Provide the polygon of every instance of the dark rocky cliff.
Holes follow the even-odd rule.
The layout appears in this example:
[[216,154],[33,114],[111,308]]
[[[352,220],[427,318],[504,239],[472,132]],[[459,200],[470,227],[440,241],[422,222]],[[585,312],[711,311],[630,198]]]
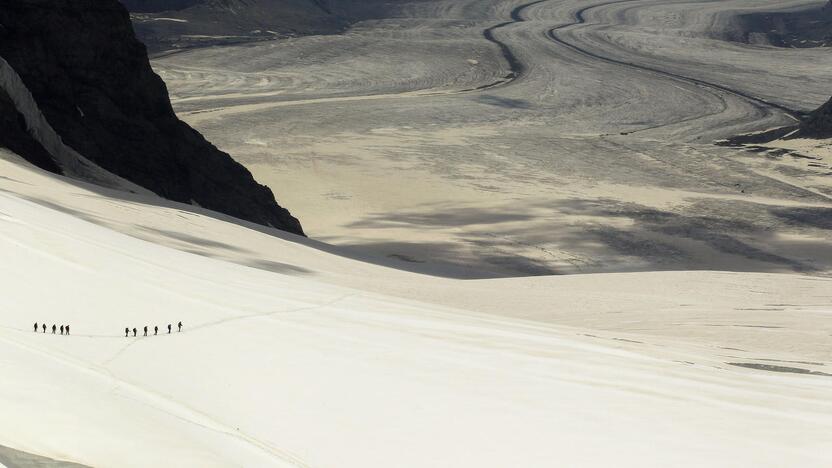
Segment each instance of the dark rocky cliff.
[[[302,235],[301,224],[276,202],[270,189],[257,183],[248,170],[205,140],[201,135],[176,117],[171,107],[165,83],[151,70],[145,47],[135,37],[127,10],[116,0],[0,0],[0,54],[22,78],[46,118],[68,146],[103,168],[171,200],[198,205],[246,220]],[[6,121],[19,123],[18,116],[10,114],[7,100],[0,96],[0,108]],[[20,135],[9,130],[0,143],[23,145]],[[27,147],[21,156],[39,154],[37,148]],[[48,169],[50,162],[41,160],[33,162]]]
[[801,123],[795,137],[816,138],[821,139],[832,138],[832,97],[825,104],[810,113]]
[[809,138],[810,139],[825,139],[832,138],[832,97],[831,99],[818,108],[802,117],[800,124],[776,128],[762,132],[748,134],[738,135],[717,143],[729,146],[738,145],[767,143],[775,140],[784,139]]
[[17,110],[11,98],[4,90],[0,89],[0,147],[6,148],[35,165],[48,171],[59,173],[60,169],[47,150],[29,134],[24,117]]

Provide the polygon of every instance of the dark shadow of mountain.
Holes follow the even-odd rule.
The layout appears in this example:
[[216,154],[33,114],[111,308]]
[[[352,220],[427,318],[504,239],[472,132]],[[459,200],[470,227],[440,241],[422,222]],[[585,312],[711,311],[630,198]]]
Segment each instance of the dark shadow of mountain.
[[107,227],[109,227],[109,223],[92,214],[70,208],[66,206],[41,198],[19,194],[14,194],[14,195],[26,200],[53,210],[61,212],[91,223]]
[[825,208],[821,207],[813,208],[789,208],[775,208],[771,210],[772,214],[782,219],[788,224],[794,226],[809,227],[828,230],[832,230],[832,208]]
[[528,213],[500,211],[495,211],[478,208],[459,207],[453,208],[446,205],[425,206],[432,211],[418,211],[391,213],[376,213],[347,225],[351,228],[370,228],[374,229],[393,228],[404,226],[417,226],[425,228],[442,228],[484,224],[496,224],[530,220],[535,217]]
[[88,466],[70,462],[56,460],[49,458],[17,450],[0,445],[0,464],[9,468],[89,468]]
[[479,95],[474,100],[480,103],[510,109],[528,109],[532,107],[531,103],[525,100],[507,98],[493,95]]
[[280,262],[261,259],[251,259],[242,263],[251,267],[265,270],[281,274],[297,276],[314,275],[313,271],[302,267]]
[[[492,210],[449,206],[445,204],[421,206],[409,212],[374,213],[349,225],[354,229],[449,229],[465,227],[452,242],[432,244],[416,244],[388,241],[355,244],[351,247],[380,252],[392,257],[406,256],[417,261],[440,259],[445,263],[465,268],[493,270],[492,266],[521,275],[547,275],[561,273],[549,263],[572,263],[578,271],[639,271],[689,269],[697,270],[726,269],[726,264],[739,271],[814,273],[831,269],[824,258],[832,258],[832,242],[825,242],[822,230],[828,230],[831,209],[776,207],[739,200],[701,199],[688,201],[679,208],[660,209],[610,198],[576,198],[534,203],[517,203]],[[556,219],[565,215],[597,218],[598,222],[575,225],[553,223],[550,229],[541,228],[540,222],[527,227],[525,221]],[[779,234],[814,229],[818,241],[794,240]],[[809,259],[804,252],[829,253]],[[526,256],[516,252],[538,251]],[[424,259],[413,252],[426,252]],[[575,253],[574,261],[568,256]]]
[[196,246],[210,248],[219,248],[240,253],[250,253],[250,251],[233,245],[180,232],[166,230],[140,226],[139,228],[143,231],[163,236],[172,239],[188,243]]
[[[786,271],[811,272],[831,269],[826,259],[832,258],[832,243],[826,240],[829,236],[829,208],[773,206],[742,201],[710,199],[689,200],[680,208],[660,209],[610,198],[580,198],[534,202],[519,201],[493,209],[471,208],[448,203],[420,206],[406,212],[373,213],[350,224],[351,229],[450,229],[466,227],[455,240],[444,242],[404,242],[395,239],[335,245],[297,236],[201,208],[148,196],[116,191],[61,177],[64,182],[80,187],[78,196],[91,196],[81,190],[88,190],[139,207],[146,204],[175,210],[185,217],[190,213],[214,218],[271,236],[358,261],[429,275],[465,279],[557,274],[564,273],[547,262],[549,245],[568,253],[577,252],[588,271],[636,271],[694,269],[725,269],[726,262],[715,263],[686,247],[686,242],[695,241],[711,249],[718,255],[732,255],[760,262],[736,268],[743,271],[780,272]],[[91,214],[63,206],[45,196],[26,198],[42,205],[109,228],[110,223]],[[194,245],[196,254],[203,247],[217,247],[235,251],[238,247],[173,232],[169,237]],[[292,266],[249,260],[234,260],[243,265],[290,274],[311,274]],[[595,262],[611,252],[626,257],[640,259],[642,265]],[[599,218],[599,222],[575,225],[556,221],[565,214]],[[817,241],[795,240],[782,237],[781,232],[811,233]],[[541,218],[552,219],[550,229],[526,225]],[[518,247],[540,251],[534,258],[517,254]],[[612,226],[605,220],[624,220],[626,227]],[[818,252],[812,259],[807,259],[805,252]]]
[[772,372],[787,373],[791,373],[832,377],[832,374],[818,371],[813,371],[808,369],[785,366],[752,363],[732,362],[727,362],[728,365]]
[[[337,254],[351,258],[368,260],[374,257],[379,260],[369,262],[403,271],[455,279],[482,279],[513,275],[500,275],[487,271],[488,263],[483,259],[476,259],[471,257],[464,242],[410,242],[391,239],[386,240],[344,243],[332,248]],[[534,269],[536,264],[532,261],[527,263],[523,257],[513,256],[504,260],[502,267],[506,268],[511,263],[515,268],[518,276],[530,276],[524,270]],[[496,255],[492,260],[491,266],[495,265],[499,260]],[[551,274],[551,272],[543,273],[539,269],[537,274]],[[372,256],[364,252],[373,252]]]
[[[623,254],[633,255],[655,263],[663,263],[663,259],[673,258],[678,259],[686,258],[696,262],[696,258],[668,242],[657,242],[653,239],[657,235],[667,239],[681,239],[701,242],[717,252],[771,264],[774,268],[785,267],[797,272],[818,272],[818,267],[773,251],[788,251],[791,246],[807,247],[805,242],[793,242],[777,238],[777,224],[785,228],[799,224],[813,228],[823,228],[826,222],[823,216],[827,209],[772,208],[750,202],[703,200],[694,203],[687,209],[681,212],[660,210],[632,203],[603,199],[577,199],[558,202],[555,207],[561,212],[607,218],[626,218],[634,224],[627,230],[604,226],[590,231],[594,238],[609,247]],[[818,242],[818,249],[832,250],[832,244]]]

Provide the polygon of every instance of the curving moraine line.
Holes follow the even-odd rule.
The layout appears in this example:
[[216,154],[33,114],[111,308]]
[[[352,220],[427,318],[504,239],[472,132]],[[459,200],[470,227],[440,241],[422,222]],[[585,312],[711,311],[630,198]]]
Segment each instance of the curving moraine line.
[[607,2],[585,7],[574,13],[574,22],[549,29],[545,34],[550,40],[570,50],[593,59],[612,64],[661,75],[672,79],[701,87],[716,90],[742,98],[765,115],[771,115],[771,108],[780,111],[795,119],[800,120],[804,113],[751,95],[722,85],[695,78],[677,74],[661,69],[607,57],[582,48],[575,44],[567,41],[558,35],[558,31],[577,25],[586,24],[585,13],[592,9],[633,0]]
[[468,89],[460,90],[460,92],[480,91],[506,85],[520,78],[526,70],[525,66],[518,58],[506,43],[496,38],[495,31],[510,25],[526,21],[522,14],[524,10],[532,6],[548,1],[549,0],[536,0],[516,7],[511,11],[510,16],[511,20],[497,24],[488,28],[483,31],[483,37],[499,47],[504,58],[509,66],[509,73],[501,79],[491,83]]

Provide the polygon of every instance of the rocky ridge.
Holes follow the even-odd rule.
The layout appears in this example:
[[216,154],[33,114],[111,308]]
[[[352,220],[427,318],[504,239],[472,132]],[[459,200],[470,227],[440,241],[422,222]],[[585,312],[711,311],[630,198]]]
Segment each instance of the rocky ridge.
[[[170,200],[197,205],[245,220],[303,235],[300,222],[277,203],[271,190],[255,181],[249,171],[203,138],[199,133],[177,118],[171,107],[165,83],[151,70],[145,46],[134,35],[127,9],[116,0],[0,0],[0,55],[22,80],[48,123],[67,147],[106,171]],[[7,91],[0,94],[0,117],[4,124],[0,143],[42,168],[56,172],[67,173],[66,160],[49,153],[34,135],[32,125],[27,123]]]

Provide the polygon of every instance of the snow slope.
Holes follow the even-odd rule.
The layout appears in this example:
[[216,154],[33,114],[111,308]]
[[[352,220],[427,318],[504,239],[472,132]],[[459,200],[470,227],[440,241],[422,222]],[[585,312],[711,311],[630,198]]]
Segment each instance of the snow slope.
[[[429,277],[354,260],[328,252],[314,242],[246,226],[192,207],[94,187],[32,169],[13,155],[1,153],[0,176],[0,368],[4,377],[0,390],[0,445],[91,466],[503,467],[508,466],[828,466],[832,461],[832,386],[829,353],[830,280],[805,276],[699,272],[676,278],[641,273],[560,278],[467,281]],[[123,328],[179,322],[186,324],[183,333],[125,339]],[[34,322],[72,324],[72,337],[31,333]],[[678,333],[658,316],[686,316],[708,316]],[[755,294],[778,302],[776,314],[738,310],[757,307]],[[756,314],[782,323],[743,322]],[[541,315],[546,304],[557,313],[530,318],[530,311]],[[729,362],[755,365],[757,369],[733,366]]]

